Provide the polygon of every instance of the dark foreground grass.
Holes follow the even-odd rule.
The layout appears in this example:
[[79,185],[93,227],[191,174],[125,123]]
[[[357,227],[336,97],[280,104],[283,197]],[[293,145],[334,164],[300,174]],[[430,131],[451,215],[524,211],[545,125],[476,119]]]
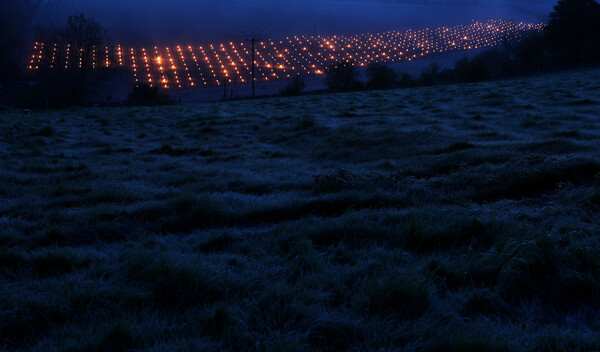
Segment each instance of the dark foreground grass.
[[177,107],[75,110],[23,116],[6,110],[0,116],[0,350],[74,351],[600,351],[600,91],[597,86],[600,71],[591,71],[492,83]]

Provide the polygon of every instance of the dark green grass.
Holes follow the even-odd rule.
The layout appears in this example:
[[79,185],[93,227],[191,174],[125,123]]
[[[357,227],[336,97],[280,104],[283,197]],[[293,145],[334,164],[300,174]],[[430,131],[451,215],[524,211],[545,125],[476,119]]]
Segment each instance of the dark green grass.
[[523,80],[402,90],[154,108],[88,109],[35,113],[26,117],[9,110],[0,112],[0,351],[484,351],[600,351],[600,121],[597,114],[598,90],[585,89],[600,78],[598,69],[586,72],[544,76]]

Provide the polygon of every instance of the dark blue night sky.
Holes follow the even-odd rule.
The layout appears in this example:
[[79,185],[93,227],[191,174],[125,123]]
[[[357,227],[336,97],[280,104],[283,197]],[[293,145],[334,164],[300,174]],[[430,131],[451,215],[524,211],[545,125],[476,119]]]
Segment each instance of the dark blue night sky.
[[33,25],[63,22],[68,14],[79,12],[95,17],[107,28],[114,39],[121,42],[140,43],[144,42],[153,43],[179,41],[202,42],[226,39],[235,40],[245,36],[254,35],[276,38],[294,34],[315,34],[315,26],[317,34],[349,34],[421,27],[466,24],[472,19],[483,20],[501,18],[532,22],[543,21],[555,2],[550,0],[528,1],[506,0],[477,1],[461,0],[439,0],[427,1],[405,0],[401,1],[385,0],[310,0],[306,1],[294,0],[283,1],[267,0],[128,0],[68,0],[64,1],[46,0],[40,5]]

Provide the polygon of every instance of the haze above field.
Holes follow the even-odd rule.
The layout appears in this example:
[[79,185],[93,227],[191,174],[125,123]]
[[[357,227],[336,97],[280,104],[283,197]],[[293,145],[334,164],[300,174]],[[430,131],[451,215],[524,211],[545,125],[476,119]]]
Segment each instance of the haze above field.
[[552,0],[522,1],[512,0],[499,1],[455,0],[422,1],[410,0],[395,1],[389,0],[363,0],[357,1],[345,0],[306,1],[294,0],[281,1],[269,0],[212,0],[206,1],[184,0],[146,0],[85,0],[42,0],[37,7],[32,26],[44,26],[63,23],[68,15],[81,12],[97,19],[105,26],[115,41],[132,44],[171,44],[175,42],[211,42],[219,40],[238,40],[253,35],[275,38],[296,34],[305,35],[353,34],[365,32],[376,32],[394,29],[399,30],[432,26],[445,26],[468,23],[473,19],[484,20],[494,18],[513,19],[517,21],[539,22],[544,20],[556,1]]

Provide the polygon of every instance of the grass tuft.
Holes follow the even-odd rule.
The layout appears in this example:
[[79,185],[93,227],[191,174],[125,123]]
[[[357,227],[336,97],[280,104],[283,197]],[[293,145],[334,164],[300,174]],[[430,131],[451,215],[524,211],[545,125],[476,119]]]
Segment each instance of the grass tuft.
[[598,103],[596,101],[586,98],[582,99],[581,99],[573,101],[570,102],[569,105],[574,106],[582,106],[593,105],[597,105]]
[[364,295],[364,300],[360,308],[369,314],[382,316],[382,317],[402,320],[418,318],[424,314],[432,307],[433,301],[433,292],[432,287],[429,281],[419,274],[415,272],[400,272],[383,279],[377,278],[373,278],[366,281],[363,289]]
[[4,269],[13,270],[17,270],[18,268],[23,267],[28,264],[27,258],[21,254],[16,252],[12,250],[4,249],[0,249],[0,270]]
[[313,348],[318,349],[332,351],[348,351],[357,339],[360,333],[355,327],[353,321],[347,317],[339,316],[324,315],[324,316],[310,321],[310,326],[309,333],[306,340]]
[[186,308],[211,303],[221,298],[221,291],[214,280],[215,278],[194,268],[185,267],[183,268],[168,268],[165,270],[160,270],[154,284],[153,292],[156,305],[162,308],[173,309]]
[[33,136],[48,137],[49,137],[55,134],[55,132],[53,128],[50,126],[48,125],[41,128],[33,133]]
[[476,189],[481,188],[479,192],[475,193],[473,197],[475,201],[480,202],[494,201],[500,199],[520,199],[533,196],[538,196],[542,193],[551,191],[555,191],[559,183],[570,183],[577,184],[593,182],[595,176],[600,170],[600,164],[593,160],[580,160],[575,159],[559,163],[542,163],[523,172],[522,169],[508,166],[501,170],[499,172],[493,180],[484,184],[474,185]]
[[294,131],[302,131],[311,129],[316,126],[316,122],[314,118],[309,116],[304,116],[296,122],[294,127]]
[[498,342],[491,341],[488,337],[476,335],[477,336],[464,336],[462,332],[453,332],[453,336],[447,336],[427,343],[419,350],[423,352],[506,352],[507,348],[496,343]]
[[460,314],[466,317],[473,317],[480,315],[495,317],[502,317],[507,315],[510,310],[510,308],[497,293],[488,288],[478,288],[468,293],[463,302],[460,310]]
[[150,154],[155,154],[166,155],[176,157],[191,155],[194,155],[198,153],[198,149],[194,148],[174,147],[169,144],[164,144],[160,147],[149,151]]
[[177,310],[191,308],[206,304],[214,303],[222,297],[221,282],[216,274],[204,267],[187,264],[176,265],[170,263],[161,255],[157,255],[150,252],[130,254],[127,258],[128,270],[128,277],[148,285],[152,292],[154,303],[158,308],[170,310]]
[[475,145],[469,142],[456,142],[444,148],[434,150],[431,154],[435,155],[448,154],[460,151],[471,149],[476,147]]
[[57,228],[53,228],[46,231],[35,240],[35,244],[38,246],[43,247],[58,246],[67,244],[68,240],[63,232]]
[[494,240],[493,235],[487,229],[485,225],[475,218],[471,219],[455,219],[444,226],[440,226],[431,219],[422,217],[421,215],[412,213],[400,223],[400,235],[397,240],[401,246],[417,252],[424,253],[454,248],[469,245],[473,247],[484,248],[491,246]]
[[271,333],[278,332],[292,332],[297,331],[313,318],[312,314],[300,301],[301,295],[288,285],[281,282],[276,282],[268,285],[253,301],[251,310],[252,314],[251,320],[252,324],[256,324],[261,330],[265,330]]
[[344,169],[337,170],[339,171],[328,173],[322,173],[313,175],[312,180],[313,180],[314,190],[319,193],[328,193],[341,191],[341,190],[354,187],[356,183],[356,177],[350,172]]
[[182,195],[170,200],[167,204],[167,211],[165,216],[160,219],[163,229],[170,232],[187,232],[196,229],[208,228],[218,225],[224,225],[230,221],[231,216],[222,206],[220,202],[209,196],[205,195],[200,196],[188,195]]
[[211,313],[208,318],[204,323],[205,324],[204,329],[206,333],[216,340],[222,340],[227,338],[234,332],[235,324],[234,317],[232,317],[231,313],[225,305],[217,304],[214,309]]
[[96,351],[127,351],[134,350],[142,344],[130,322],[125,320],[117,320],[104,327],[100,333],[98,339],[96,346],[89,346]]
[[225,250],[241,240],[237,235],[235,235],[228,231],[213,231],[196,246],[196,249],[203,252],[217,252]]
[[72,272],[75,268],[83,264],[79,259],[69,254],[56,250],[51,250],[51,251],[35,256],[32,259],[33,268],[37,274],[43,277],[64,274]]

